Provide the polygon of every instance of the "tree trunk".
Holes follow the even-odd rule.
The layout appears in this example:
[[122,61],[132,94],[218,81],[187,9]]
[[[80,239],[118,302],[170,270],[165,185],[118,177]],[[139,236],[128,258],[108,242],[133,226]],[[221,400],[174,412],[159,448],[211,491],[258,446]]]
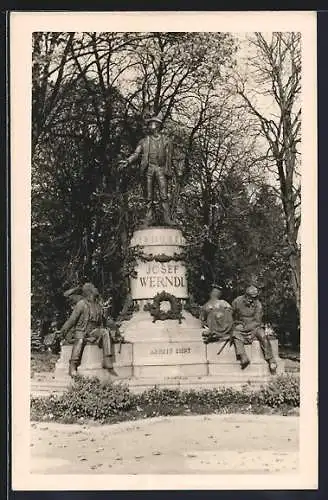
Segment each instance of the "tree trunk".
[[291,282],[295,296],[296,303],[298,311],[300,312],[300,287],[301,285],[300,280],[301,282],[300,275],[300,257],[299,252],[293,252],[289,257],[289,261],[291,272]]

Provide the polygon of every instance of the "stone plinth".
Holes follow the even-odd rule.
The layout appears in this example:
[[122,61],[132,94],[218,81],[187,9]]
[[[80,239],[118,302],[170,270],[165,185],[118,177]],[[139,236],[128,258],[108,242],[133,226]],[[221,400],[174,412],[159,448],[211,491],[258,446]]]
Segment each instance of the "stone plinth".
[[[134,312],[128,321],[123,321],[120,329],[126,343],[119,346],[115,345],[112,372],[102,369],[102,350],[94,345],[86,346],[78,372],[82,375],[127,382],[133,390],[138,391],[155,386],[167,387],[193,388],[243,385],[249,383],[256,385],[263,384],[272,378],[257,341],[245,348],[252,364],[242,371],[236,357],[234,347],[227,344],[218,356],[221,343],[216,343],[205,345],[202,339],[202,328],[199,320],[183,309],[181,320],[175,319],[154,319],[147,307],[156,295],[165,291],[183,303],[188,297],[187,277],[184,259],[185,240],[180,230],[166,227],[151,227],[135,231],[131,241],[131,247],[138,247],[142,253],[138,257],[135,268],[136,276],[130,279],[131,296],[138,310]],[[67,376],[71,346],[63,346],[62,353],[56,367],[56,378]],[[272,344],[278,364],[278,373],[283,371],[283,363],[278,356],[278,343],[275,339]]]
[[162,291],[172,294],[181,299],[188,299],[186,271],[183,253],[185,245],[185,240],[180,230],[172,228],[160,227],[149,227],[151,228],[142,229],[135,231],[131,241],[131,247],[140,247],[145,259],[137,259],[136,267],[137,277],[130,280],[131,293],[133,300],[150,299]]
[[[254,341],[251,345],[246,345],[245,348],[247,354],[251,362],[247,369],[241,370],[239,362],[236,358],[235,349],[233,345],[228,344],[218,356],[217,352],[219,351],[221,344],[213,343],[207,345],[207,356],[209,371],[209,376],[219,376],[234,380],[242,380],[246,383],[256,380],[260,381],[262,378],[264,382],[271,378],[267,362],[264,360],[260,345],[258,341]],[[284,366],[283,361],[279,358],[278,347],[278,340],[271,340],[272,349],[278,365],[277,373],[280,373],[284,371]]]
[[[78,373],[85,376],[97,377],[101,379],[127,383],[133,391],[137,392],[154,386],[170,388],[190,389],[194,388],[198,389],[225,386],[227,387],[249,385],[255,388],[260,386],[272,379],[268,366],[263,357],[258,340],[251,345],[245,347],[251,363],[245,370],[241,370],[239,362],[236,358],[234,347],[227,345],[219,355],[217,353],[221,347],[220,343],[205,344],[201,341],[194,340],[184,341],[178,341],[144,342],[129,344],[115,345],[113,363],[113,370],[110,372],[102,368],[102,351],[95,345],[86,346],[83,355],[81,364],[78,369]],[[56,366],[55,375],[56,380],[65,380],[68,386],[70,380],[67,376],[68,362],[70,356],[71,346],[63,346],[61,357]],[[278,365],[277,374],[284,372],[284,364],[278,354],[278,340],[272,340],[272,346]]]
[[[102,367],[103,356],[102,353],[102,349],[95,345],[86,345],[84,349],[80,365],[78,368],[78,374],[90,377],[97,377],[103,380],[106,379],[113,379],[111,380],[131,378],[133,374],[133,369],[132,344],[122,344],[121,347],[117,344],[113,347],[113,370],[110,372]],[[55,378],[58,379],[66,378],[68,373],[69,361],[72,348],[71,344],[62,346],[61,355],[55,367]]]
[[189,376],[203,376],[207,375],[207,369],[206,348],[204,344],[198,340],[190,341],[177,340],[168,342],[151,342],[135,343],[133,351],[134,376],[138,378],[170,377]]
[[141,311],[135,312],[130,320],[123,322],[120,329],[126,341],[133,343],[137,342],[139,343],[148,342],[183,340],[183,341],[202,340],[201,331],[201,325],[199,320],[186,311],[182,311],[183,318],[180,324],[178,320],[167,320],[163,321],[159,320],[154,323],[151,314],[147,311],[142,310],[141,306]]
[[55,375],[56,379],[59,379],[64,378],[67,376],[69,367],[69,360],[71,355],[72,347],[71,345],[63,345],[61,348],[60,356],[55,366]]

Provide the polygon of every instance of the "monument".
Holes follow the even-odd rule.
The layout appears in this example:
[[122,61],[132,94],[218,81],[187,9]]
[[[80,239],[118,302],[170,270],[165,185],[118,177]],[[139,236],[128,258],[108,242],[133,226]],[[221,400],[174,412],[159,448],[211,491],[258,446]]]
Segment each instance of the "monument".
[[169,139],[161,132],[162,120],[161,116],[157,115],[148,120],[149,130],[149,134],[144,138],[140,140],[134,153],[125,161],[120,162],[122,166],[126,167],[138,161],[140,162],[141,175],[145,178],[146,190],[147,213],[144,222],[146,227],[152,224],[154,218],[153,207],[155,196],[155,190],[157,184],[163,219],[165,226],[173,225],[169,211],[168,188],[168,181],[172,176],[171,159],[172,145]]
[[[169,209],[168,186],[172,172],[171,165],[171,142],[161,132],[162,119],[159,115],[149,119],[149,134],[139,142],[135,151],[127,160],[121,162],[122,169],[139,161],[146,188],[146,215],[140,227],[134,231],[130,245],[136,256],[134,274],[130,278],[130,290],[129,299],[119,326],[124,343],[112,344],[111,371],[103,367],[103,353],[96,345],[86,344],[77,373],[118,381],[126,381],[133,390],[142,390],[153,386],[191,388],[243,385],[249,382],[255,385],[263,384],[272,376],[265,360],[258,339],[243,347],[242,356],[251,362],[241,370],[230,333],[232,326],[232,307],[215,293],[201,310],[200,318],[190,313],[187,306],[189,298],[186,255],[186,242],[182,231],[172,219]],[[63,346],[61,357],[56,366],[56,377],[64,377],[73,347]],[[277,373],[283,371],[283,364],[278,355],[278,342],[274,338],[271,343],[273,354],[277,361]],[[156,200],[156,186],[158,190],[158,199],[161,209],[161,223],[156,223],[154,215],[154,204]]]

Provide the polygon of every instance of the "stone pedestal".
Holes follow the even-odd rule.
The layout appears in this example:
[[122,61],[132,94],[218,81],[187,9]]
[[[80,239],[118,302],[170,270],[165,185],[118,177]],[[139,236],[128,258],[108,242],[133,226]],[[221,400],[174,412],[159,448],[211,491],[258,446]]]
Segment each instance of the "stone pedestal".
[[162,291],[169,293],[180,299],[188,299],[186,270],[184,262],[184,254],[185,240],[180,230],[171,228],[154,227],[135,231],[131,243],[131,247],[139,247],[142,251],[144,259],[138,259],[136,266],[137,277],[130,280],[131,294],[134,300],[138,301],[152,298]]
[[[173,341],[148,341],[122,344],[121,349],[116,345],[112,372],[102,369],[102,351],[95,345],[86,346],[78,372],[82,375],[119,382],[128,383],[132,390],[139,391],[155,386],[170,388],[200,388],[224,386],[228,387],[249,385],[255,388],[261,386],[273,378],[263,357],[259,343],[255,340],[251,346],[246,346],[246,351],[252,363],[245,370],[241,370],[240,365],[236,358],[233,346],[227,345],[219,355],[217,353],[221,347],[221,343],[213,343],[206,345],[200,340],[192,340],[186,341],[177,340]],[[63,346],[61,357],[56,366],[55,373],[55,379],[69,384],[70,380],[68,376],[68,362],[72,346]],[[278,365],[277,374],[284,372],[284,365],[278,354],[278,340],[272,340],[272,346]]]
[[[272,378],[257,341],[245,348],[252,364],[242,371],[236,357],[234,347],[228,344],[218,356],[221,343],[204,344],[202,338],[202,329],[200,321],[182,308],[182,318],[180,322],[176,319],[157,320],[153,323],[153,318],[146,306],[151,303],[155,296],[163,291],[173,295],[184,304],[188,297],[188,293],[184,251],[185,241],[181,231],[173,228],[159,227],[136,230],[130,243],[132,247],[138,247],[142,253],[136,263],[136,277],[131,278],[131,294],[137,309],[129,320],[122,323],[121,330],[126,342],[120,346],[115,345],[112,372],[102,369],[102,351],[96,346],[86,346],[78,372],[82,375],[127,382],[132,390],[139,391],[155,386],[171,388],[193,388],[243,385],[248,384],[255,386],[262,385]],[[56,378],[67,373],[71,346],[64,346],[56,368]],[[272,344],[278,364],[278,374],[284,370],[283,364],[278,355],[278,343],[275,339]]]
[[[119,345],[114,345],[113,354],[113,371],[104,370],[102,366],[103,358],[102,351],[97,345],[86,345],[84,349],[80,365],[78,368],[78,373],[84,376],[101,378],[101,380],[108,379],[114,380],[131,378],[133,374],[133,369],[132,344],[122,344],[120,349]],[[56,379],[63,379],[67,378],[70,357],[72,349],[72,345],[63,345],[61,351],[61,355],[55,367],[55,375]]]

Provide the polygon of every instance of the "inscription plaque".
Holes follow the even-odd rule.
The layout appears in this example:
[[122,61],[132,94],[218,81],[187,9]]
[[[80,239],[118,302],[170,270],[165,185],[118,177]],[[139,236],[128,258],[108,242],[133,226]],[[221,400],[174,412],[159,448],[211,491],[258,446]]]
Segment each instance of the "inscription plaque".
[[148,263],[142,262],[139,261],[136,268],[137,274],[137,278],[131,278],[131,292],[133,299],[147,299],[152,298],[163,291],[171,294],[179,298],[187,298],[188,296],[186,272],[185,266],[180,262],[171,261],[163,263],[152,262]]
[[139,365],[169,365],[192,364],[206,363],[206,350],[205,346],[202,342],[197,341],[193,342],[170,342],[136,343],[134,345],[134,364]]

